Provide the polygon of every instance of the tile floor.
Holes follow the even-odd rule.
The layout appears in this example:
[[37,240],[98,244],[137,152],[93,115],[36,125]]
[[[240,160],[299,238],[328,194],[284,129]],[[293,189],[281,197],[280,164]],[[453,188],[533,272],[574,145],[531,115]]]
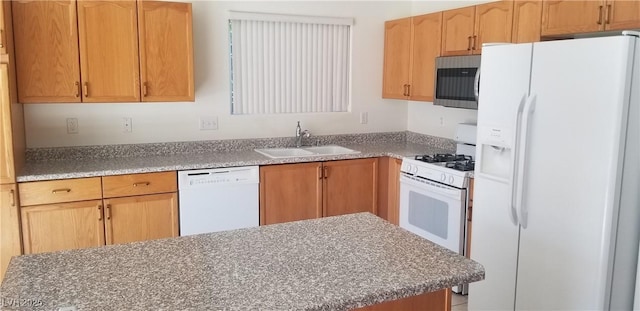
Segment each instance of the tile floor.
[[451,311],[467,311],[467,304],[468,296],[465,296],[453,293],[452,298],[452,304]]

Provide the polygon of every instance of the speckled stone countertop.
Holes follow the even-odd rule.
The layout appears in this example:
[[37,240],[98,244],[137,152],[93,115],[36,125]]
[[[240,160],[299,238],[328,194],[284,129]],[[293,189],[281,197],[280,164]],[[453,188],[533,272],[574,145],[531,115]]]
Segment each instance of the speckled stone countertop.
[[[206,234],[78,250],[19,256],[12,259],[0,290],[0,296],[6,310],[56,310],[60,307],[74,306],[79,310],[346,310],[420,294],[484,279],[484,267],[476,263],[368,213],[355,214]],[[42,302],[42,307],[12,308],[9,303],[15,299]]]
[[166,171],[277,164],[338,160],[387,156],[398,158],[420,154],[451,152],[456,146],[449,140],[411,133],[399,132],[397,133],[383,133],[321,137],[321,144],[334,144],[360,151],[360,153],[328,156],[313,156],[272,159],[256,152],[252,149],[284,146],[292,142],[291,138],[282,138],[255,140],[235,140],[210,142],[193,142],[156,144],[121,146],[95,146],[75,148],[62,148],[33,152],[27,155],[27,163],[17,176],[17,182],[63,179]]

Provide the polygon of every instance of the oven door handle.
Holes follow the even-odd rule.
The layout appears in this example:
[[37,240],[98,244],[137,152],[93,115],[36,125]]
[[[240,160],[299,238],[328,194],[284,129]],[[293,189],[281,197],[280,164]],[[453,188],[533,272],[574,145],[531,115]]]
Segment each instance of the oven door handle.
[[434,182],[407,175],[401,174],[400,178],[401,188],[403,183],[404,184],[417,188],[424,191],[429,191],[438,194],[453,198],[460,198],[462,190],[454,187],[444,185]]

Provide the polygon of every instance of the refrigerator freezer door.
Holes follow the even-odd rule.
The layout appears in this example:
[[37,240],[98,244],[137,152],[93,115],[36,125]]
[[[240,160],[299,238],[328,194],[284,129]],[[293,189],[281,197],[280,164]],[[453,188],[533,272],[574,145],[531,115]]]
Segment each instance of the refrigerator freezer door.
[[516,310],[605,310],[607,306],[613,255],[611,242],[616,229],[617,205],[622,164],[623,145],[630,85],[632,40],[624,37],[601,38],[538,43],[534,44],[531,78],[531,94],[536,96],[536,106],[530,120],[525,168],[523,208],[529,227],[521,229],[517,279]]
[[[498,170],[506,176],[510,175],[513,154],[510,150],[513,146],[518,105],[528,96],[532,48],[531,44],[483,47],[478,118],[478,146],[483,146],[477,149],[474,200],[474,210],[471,249],[471,258],[485,267],[486,277],[483,281],[470,284],[468,310],[512,310],[514,306],[517,264],[519,227],[512,218],[511,205],[511,184],[508,178],[494,178]],[[502,142],[500,146],[509,146],[499,151],[496,141]],[[486,171],[478,171],[478,167],[482,167],[486,163]],[[497,132],[490,129],[499,129],[499,138]]]

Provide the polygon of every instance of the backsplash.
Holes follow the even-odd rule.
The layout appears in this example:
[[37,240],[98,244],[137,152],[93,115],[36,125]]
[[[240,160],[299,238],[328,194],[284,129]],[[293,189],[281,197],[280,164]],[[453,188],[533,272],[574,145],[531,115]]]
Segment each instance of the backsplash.
[[[139,157],[178,154],[194,154],[212,152],[224,152],[244,150],[250,150],[258,148],[293,147],[295,143],[295,137],[278,137],[277,138],[237,139],[178,142],[134,144],[104,145],[45,148],[32,148],[26,150],[26,158],[28,162],[56,161],[88,159]],[[303,140],[304,145],[353,144],[360,144],[381,142],[406,142],[427,145],[443,149],[455,149],[455,140],[404,131],[402,132],[390,132],[334,135],[314,136]]]

